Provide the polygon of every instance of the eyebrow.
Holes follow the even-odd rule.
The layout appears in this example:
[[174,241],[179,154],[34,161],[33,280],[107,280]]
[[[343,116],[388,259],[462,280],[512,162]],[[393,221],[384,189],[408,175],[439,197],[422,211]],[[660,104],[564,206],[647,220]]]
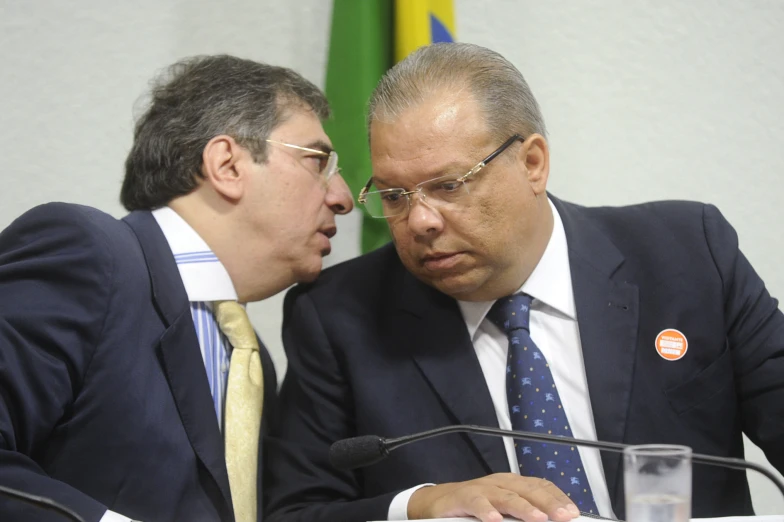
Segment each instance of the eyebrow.
[[371,176],[372,183],[370,184],[377,187],[380,185],[385,186],[389,188],[393,188],[385,181],[375,176]]
[[303,145],[303,147],[320,150],[328,154],[329,153],[334,151],[334,148],[330,144],[323,140],[319,139],[308,143],[307,145]]

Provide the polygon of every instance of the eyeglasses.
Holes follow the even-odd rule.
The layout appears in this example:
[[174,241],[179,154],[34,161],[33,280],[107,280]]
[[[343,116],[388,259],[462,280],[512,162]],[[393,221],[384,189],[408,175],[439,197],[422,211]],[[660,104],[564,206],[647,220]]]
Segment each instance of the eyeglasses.
[[328,182],[333,175],[340,172],[338,165],[338,155],[334,150],[329,152],[322,150],[309,148],[287,143],[276,141],[277,140],[266,139],[265,142],[287,147],[298,150],[308,152],[311,158],[318,159],[318,170],[317,174],[322,178],[324,182]]
[[358,200],[366,209],[371,217],[378,218],[392,218],[407,215],[410,209],[412,196],[418,194],[423,202],[435,207],[456,206],[463,204],[469,195],[468,180],[517,141],[526,141],[523,136],[516,134],[506,141],[498,148],[477,164],[464,175],[456,178],[448,175],[425,181],[416,185],[413,190],[407,191],[402,188],[397,188],[369,191],[373,184],[373,177],[369,180],[358,196]]

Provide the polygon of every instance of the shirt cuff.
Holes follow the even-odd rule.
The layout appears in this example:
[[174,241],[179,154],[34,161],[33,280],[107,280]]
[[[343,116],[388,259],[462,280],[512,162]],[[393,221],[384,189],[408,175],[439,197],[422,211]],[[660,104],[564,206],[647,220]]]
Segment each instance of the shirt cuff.
[[392,521],[404,521],[409,520],[407,514],[408,503],[412,495],[418,490],[424,487],[431,486],[435,486],[435,484],[428,483],[419,485],[404,491],[395,496],[392,501],[389,508],[387,520]]
[[112,511],[107,510],[99,522],[134,522],[129,518]]

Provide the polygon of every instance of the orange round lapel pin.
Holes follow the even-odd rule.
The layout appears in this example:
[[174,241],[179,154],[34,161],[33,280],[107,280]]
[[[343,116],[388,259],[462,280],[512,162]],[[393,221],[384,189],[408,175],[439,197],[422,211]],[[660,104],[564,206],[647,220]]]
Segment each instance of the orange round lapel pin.
[[678,330],[674,329],[665,329],[657,335],[655,342],[655,346],[658,354],[666,360],[673,361],[681,359],[686,354],[688,347],[688,342],[684,334]]

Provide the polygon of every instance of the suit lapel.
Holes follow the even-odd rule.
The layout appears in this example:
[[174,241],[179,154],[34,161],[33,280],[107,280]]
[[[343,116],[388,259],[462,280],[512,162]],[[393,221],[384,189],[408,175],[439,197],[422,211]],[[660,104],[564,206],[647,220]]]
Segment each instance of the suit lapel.
[[151,279],[153,298],[157,309],[167,327],[160,341],[162,360],[167,378],[184,428],[195,453],[208,471],[221,492],[226,504],[224,508],[230,511],[232,506],[221,433],[214,412],[214,407],[189,306],[189,302],[172,253],[164,236],[150,212],[135,211],[123,219],[136,234],[143,251]]
[[[464,321],[455,300],[419,282],[406,272],[403,277],[398,311],[400,315],[395,321],[397,332],[419,332],[405,341],[417,366],[454,419],[454,424],[471,424],[497,427],[498,423],[492,401],[478,360]],[[484,462],[489,473],[510,472],[502,438],[468,434],[468,438]]]
[[[607,236],[588,222],[581,208],[561,202],[551,196],[563,221],[569,248],[569,259],[584,362],[597,436],[599,440],[622,443],[624,437],[632,384],[636,346],[639,307],[638,288],[627,282],[622,269],[624,258]],[[624,491],[620,491],[621,455],[614,452],[602,452],[601,456],[608,488],[611,498],[621,499]]]

